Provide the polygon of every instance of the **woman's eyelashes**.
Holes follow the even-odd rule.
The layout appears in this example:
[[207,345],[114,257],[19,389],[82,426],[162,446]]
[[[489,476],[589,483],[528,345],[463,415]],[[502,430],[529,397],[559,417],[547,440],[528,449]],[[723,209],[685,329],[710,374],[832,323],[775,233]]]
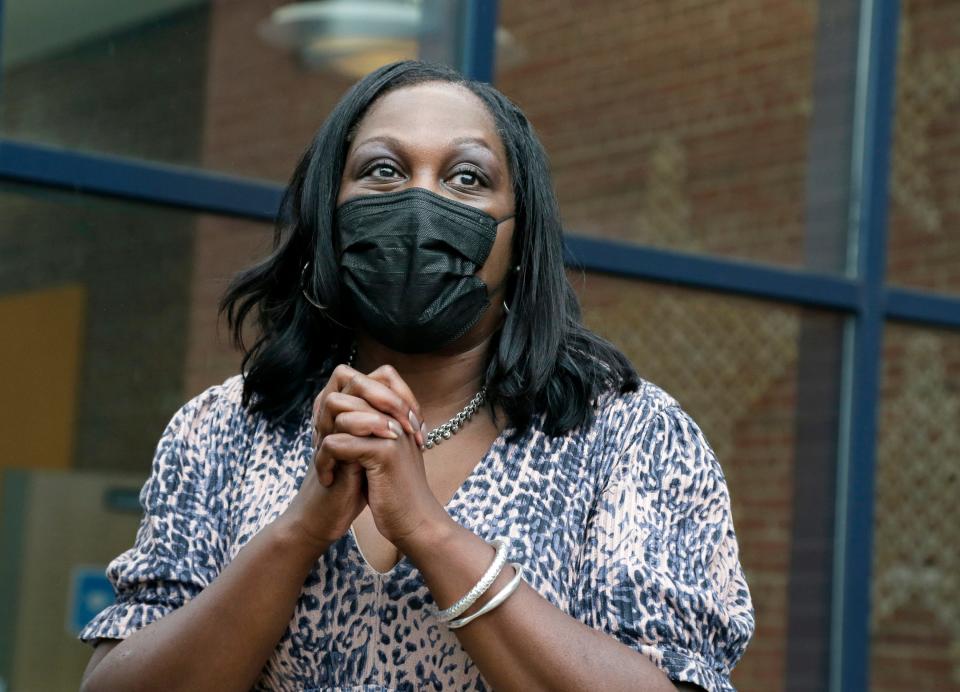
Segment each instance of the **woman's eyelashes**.
[[448,180],[455,186],[472,189],[483,187],[489,187],[489,181],[480,169],[474,166],[466,165],[461,165],[456,168]]
[[[462,163],[454,167],[444,181],[448,186],[469,190],[484,188],[490,185],[488,176],[476,165]],[[405,175],[396,163],[391,161],[379,160],[366,165],[361,170],[360,178],[377,183],[390,183],[404,179]]]
[[369,178],[378,181],[385,181],[396,180],[402,177],[398,169],[392,162],[386,161],[377,161],[362,168],[361,178]]

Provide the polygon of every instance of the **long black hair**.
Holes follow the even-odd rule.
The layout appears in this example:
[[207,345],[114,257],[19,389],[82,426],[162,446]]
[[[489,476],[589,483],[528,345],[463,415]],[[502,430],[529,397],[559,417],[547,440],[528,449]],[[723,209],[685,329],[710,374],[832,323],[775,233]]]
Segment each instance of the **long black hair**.
[[[476,94],[491,113],[506,150],[514,189],[516,210],[512,255],[519,264],[506,320],[489,353],[485,376],[490,406],[500,406],[518,432],[526,428],[534,415],[545,413],[545,432],[558,435],[591,421],[595,399],[606,390],[630,391],[639,381],[626,356],[582,325],[579,303],[565,273],[561,221],[545,152],[532,126],[516,105],[489,84],[467,80],[447,66],[407,60],[385,66],[364,77],[340,100],[304,152],[283,195],[271,255],[235,276],[220,304],[221,315],[225,312],[235,345],[243,350],[244,405],[279,422],[301,415],[336,363],[345,361],[354,337],[343,309],[337,257],[334,252],[334,214],[342,172],[352,133],[373,102],[389,91],[406,86],[437,81],[457,84]],[[248,319],[258,327],[256,341],[246,349],[242,332]],[[324,309],[317,309],[302,294],[304,285]]]

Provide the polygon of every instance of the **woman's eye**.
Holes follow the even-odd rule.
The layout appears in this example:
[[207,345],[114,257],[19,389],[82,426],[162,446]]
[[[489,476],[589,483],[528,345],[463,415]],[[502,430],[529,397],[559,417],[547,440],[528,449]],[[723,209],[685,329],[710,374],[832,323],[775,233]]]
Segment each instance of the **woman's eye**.
[[475,171],[471,169],[462,169],[455,172],[452,179],[455,184],[462,187],[474,187],[478,185],[482,182],[479,174]]
[[394,178],[399,176],[397,169],[392,165],[385,163],[377,163],[367,169],[366,175],[378,178]]

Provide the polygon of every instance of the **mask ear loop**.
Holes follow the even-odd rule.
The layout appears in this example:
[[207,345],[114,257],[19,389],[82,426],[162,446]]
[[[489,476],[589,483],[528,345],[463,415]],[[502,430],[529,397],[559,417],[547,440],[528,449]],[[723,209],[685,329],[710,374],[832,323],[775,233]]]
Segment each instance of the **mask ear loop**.
[[333,317],[329,310],[328,306],[316,301],[308,294],[306,286],[306,274],[309,267],[309,262],[304,264],[301,272],[300,283],[301,291],[305,299],[308,303],[322,312],[325,317],[339,326],[350,331],[351,328],[343,324]]

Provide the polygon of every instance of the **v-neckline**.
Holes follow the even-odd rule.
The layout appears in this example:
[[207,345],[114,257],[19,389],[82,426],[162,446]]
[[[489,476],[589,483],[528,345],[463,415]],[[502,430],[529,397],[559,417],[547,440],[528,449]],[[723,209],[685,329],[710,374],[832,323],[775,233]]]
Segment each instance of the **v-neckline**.
[[[496,450],[504,446],[508,437],[514,434],[514,427],[507,426],[502,429],[493,441],[487,451],[478,461],[455,491],[449,500],[443,507],[450,516],[455,518],[453,512],[468,486],[472,486],[476,480],[489,464]],[[366,572],[379,579],[383,579],[393,576],[401,567],[409,563],[409,559],[405,554],[389,569],[383,573],[370,564],[359,545],[354,529],[353,521],[346,535],[360,565]],[[501,464],[500,468],[491,470],[491,481],[498,481],[504,470]]]

